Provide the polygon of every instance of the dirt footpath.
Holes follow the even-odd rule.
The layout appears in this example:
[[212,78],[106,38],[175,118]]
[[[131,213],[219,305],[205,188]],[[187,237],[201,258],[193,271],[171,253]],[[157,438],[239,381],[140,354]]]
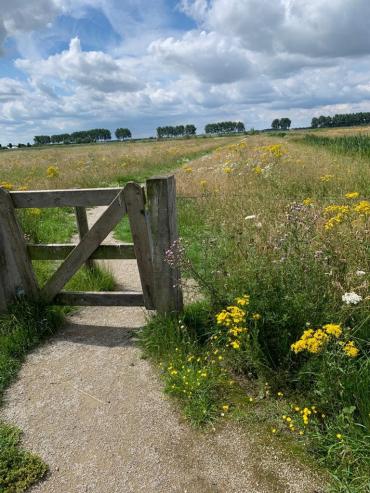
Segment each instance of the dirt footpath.
[[[135,346],[135,333],[145,322],[146,312],[140,308],[94,307],[81,309],[69,318],[65,327],[51,340],[28,357],[21,371],[19,379],[8,391],[2,417],[19,426],[24,432],[24,446],[40,455],[50,465],[50,473],[47,479],[32,489],[33,492],[52,493],[261,493],[313,493],[320,490],[320,480],[310,471],[270,444],[271,439],[229,423],[217,431],[204,433],[195,431],[183,421],[174,404],[164,396],[160,380],[148,361],[141,359],[141,351]],[[141,290],[135,261],[110,261],[109,266],[123,288]],[[90,215],[93,221],[101,210],[95,211]]]

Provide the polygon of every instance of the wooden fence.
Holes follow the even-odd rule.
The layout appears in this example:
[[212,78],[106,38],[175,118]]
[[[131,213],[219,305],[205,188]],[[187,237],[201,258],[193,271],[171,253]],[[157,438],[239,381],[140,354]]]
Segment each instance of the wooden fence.
[[[106,306],[144,306],[148,309],[155,309],[160,313],[181,312],[183,304],[179,269],[168,264],[165,259],[166,253],[178,238],[176,215],[176,193],[174,176],[148,179],[145,188],[132,182],[121,188],[22,191],[8,192],[0,188],[0,311],[5,311],[8,305],[18,298],[25,297],[31,300],[41,300],[53,304],[87,306],[91,305]],[[92,269],[95,259],[136,259],[137,260],[143,293],[131,292],[79,292],[61,291],[64,286],[83,264]],[[27,244],[16,215],[16,208],[54,208],[57,207],[74,207],[75,211],[80,240],[79,244]],[[133,244],[100,244],[127,213],[133,238]],[[32,266],[32,260],[64,260],[43,287],[39,288]],[[106,210],[93,226],[89,230],[87,218],[86,207],[107,206]]]

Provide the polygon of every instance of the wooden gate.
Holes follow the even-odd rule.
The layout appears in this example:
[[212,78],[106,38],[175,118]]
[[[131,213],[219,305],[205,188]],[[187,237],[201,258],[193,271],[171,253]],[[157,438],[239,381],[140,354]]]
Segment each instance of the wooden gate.
[[[168,264],[165,259],[166,253],[178,238],[176,218],[176,197],[174,176],[148,179],[145,188],[132,182],[121,188],[54,190],[8,192],[0,188],[0,310],[4,311],[9,303],[20,297],[26,297],[32,300],[40,300],[52,304],[87,306],[91,305],[106,306],[144,306],[148,309],[155,309],[161,313],[178,312],[182,310],[182,298],[179,269]],[[94,259],[136,259],[137,260],[143,293],[131,292],[79,292],[61,291],[67,282],[84,263],[90,269]],[[79,244],[27,244],[16,217],[15,208],[44,208],[46,207],[75,207],[76,216],[80,239]],[[100,244],[127,213],[133,238],[133,244]],[[40,290],[33,270],[31,260],[64,260],[44,286]],[[108,206],[102,215],[90,229],[88,227],[86,207]]]

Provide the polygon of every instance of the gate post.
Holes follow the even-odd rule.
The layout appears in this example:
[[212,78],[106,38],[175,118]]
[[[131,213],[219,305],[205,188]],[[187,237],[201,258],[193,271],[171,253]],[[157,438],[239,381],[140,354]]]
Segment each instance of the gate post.
[[149,216],[152,238],[154,291],[155,307],[158,313],[177,313],[182,311],[183,307],[183,299],[181,285],[180,270],[179,266],[170,266],[165,259],[166,253],[174,244],[178,239],[177,221],[176,212],[176,187],[174,175],[167,177],[155,177],[147,180],[146,182]]
[[31,299],[36,299],[38,295],[38,285],[32,268],[32,264],[28,254],[23,234],[17,220],[12,200],[8,192],[0,187],[0,311],[5,311],[8,304],[18,297],[24,295]]

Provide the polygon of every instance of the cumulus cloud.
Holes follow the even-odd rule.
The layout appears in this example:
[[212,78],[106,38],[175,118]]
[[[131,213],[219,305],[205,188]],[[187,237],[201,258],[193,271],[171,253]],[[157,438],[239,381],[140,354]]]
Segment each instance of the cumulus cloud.
[[211,30],[231,36],[237,36],[250,50],[296,53],[317,57],[324,56],[340,57],[362,55],[370,52],[369,20],[370,16],[370,2],[366,0],[332,0],[325,2],[321,0],[255,0],[215,0],[208,2],[203,2],[199,0],[185,0],[182,5],[183,11]]
[[213,32],[207,33],[203,31],[199,33],[190,32],[185,34],[181,39],[177,40],[172,37],[166,39],[154,41],[149,48],[150,53],[165,63],[173,66],[178,69],[180,73],[186,72],[193,74],[202,81],[217,84],[228,83],[245,78],[252,72],[252,66],[245,51],[238,43]]
[[120,60],[116,60],[108,54],[96,51],[82,51],[79,38],[75,37],[70,42],[69,49],[61,53],[49,57],[43,60],[38,60],[36,64],[33,60],[19,59],[15,62],[16,67],[26,72],[30,75],[34,83],[38,85],[46,80],[54,81],[56,84],[61,81],[67,84],[74,83],[97,91],[106,92],[115,92],[120,91],[127,92],[136,91],[143,87],[143,84],[135,77],[129,73],[129,68]]

